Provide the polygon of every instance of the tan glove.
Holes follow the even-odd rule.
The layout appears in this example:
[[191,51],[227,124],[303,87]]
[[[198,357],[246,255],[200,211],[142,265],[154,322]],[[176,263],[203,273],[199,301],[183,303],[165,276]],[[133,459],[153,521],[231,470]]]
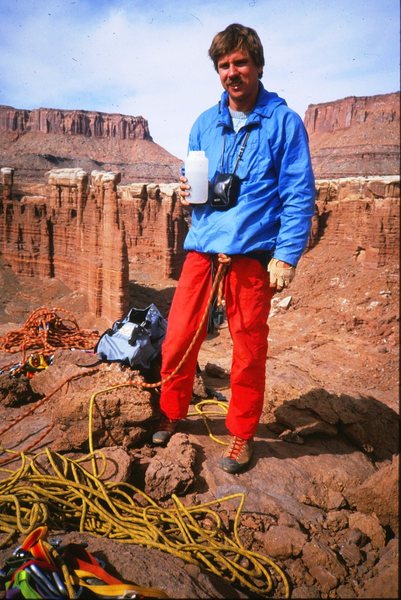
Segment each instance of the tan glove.
[[267,269],[270,275],[270,287],[275,287],[279,291],[287,287],[293,279],[295,275],[295,267],[283,261],[272,258],[269,263]]

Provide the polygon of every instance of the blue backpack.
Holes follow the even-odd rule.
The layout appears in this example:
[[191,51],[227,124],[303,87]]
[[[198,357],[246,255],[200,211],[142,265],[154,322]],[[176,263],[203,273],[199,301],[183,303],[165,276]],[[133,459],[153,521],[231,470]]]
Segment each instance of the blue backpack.
[[150,304],[146,309],[139,309],[132,307],[122,319],[115,321],[111,328],[105,331],[100,337],[95,349],[102,359],[108,361],[118,361],[131,367],[138,367],[149,368],[152,360],[160,353],[167,326],[167,322],[154,304]]

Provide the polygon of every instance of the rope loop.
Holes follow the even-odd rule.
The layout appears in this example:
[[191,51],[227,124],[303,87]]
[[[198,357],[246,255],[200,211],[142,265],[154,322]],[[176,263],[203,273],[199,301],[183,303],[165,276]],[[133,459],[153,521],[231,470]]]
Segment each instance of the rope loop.
[[[282,569],[268,557],[246,548],[239,537],[240,519],[245,499],[245,493],[235,493],[193,506],[185,504],[172,493],[172,506],[166,507],[158,504],[142,490],[129,483],[102,480],[77,460],[71,459],[47,448],[29,457],[15,453],[22,466],[14,472],[0,467],[0,549],[9,543],[19,532],[27,536],[37,528],[61,529],[78,531],[128,544],[135,544],[159,550],[205,569],[256,597],[290,598],[289,583]],[[225,502],[232,515],[232,532],[222,524],[218,509]],[[57,562],[49,544],[42,545],[39,550],[50,553],[50,559]],[[69,582],[68,571],[63,570],[63,574]],[[232,507],[233,500],[238,508]]]
[[219,253],[218,256],[218,262],[222,264],[227,264],[228,266],[231,262],[231,257],[230,257],[223,253]]

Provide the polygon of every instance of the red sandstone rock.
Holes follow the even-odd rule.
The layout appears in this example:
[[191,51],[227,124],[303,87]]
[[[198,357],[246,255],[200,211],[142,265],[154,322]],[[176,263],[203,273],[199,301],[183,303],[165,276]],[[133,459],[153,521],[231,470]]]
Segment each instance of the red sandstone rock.
[[373,577],[364,582],[358,596],[360,598],[399,598],[399,578],[398,574],[399,556],[399,539],[392,539],[384,550],[378,563],[373,568],[372,573]]
[[181,161],[152,141],[147,121],[142,117],[79,110],[39,109],[30,111],[16,109],[12,107],[0,106],[0,153],[2,165],[18,169],[20,179],[31,181],[42,181],[46,171],[55,167],[73,168],[78,165],[88,171],[101,168],[110,171],[120,171],[125,183],[132,181],[174,182],[178,180]]
[[[315,539],[311,541],[304,545],[302,551],[302,560],[312,575],[321,583],[322,578],[326,582],[324,586],[328,585],[330,590],[331,588],[336,586],[337,581],[327,577],[326,572],[330,573],[332,577],[341,582],[342,582],[346,574],[346,569],[338,559],[335,552],[329,548],[326,544]],[[325,571],[316,571],[317,566]],[[329,591],[328,589],[324,589],[325,592]]]
[[0,131],[16,131],[20,133],[28,131],[38,132],[47,134],[52,133],[61,133],[67,135],[81,135],[89,137],[127,139],[151,139],[147,121],[142,117],[136,117],[119,114],[111,114],[93,111],[75,110],[65,110],[41,108],[32,110],[16,109],[6,106],[0,106]]
[[[291,433],[305,438],[310,435],[322,434],[326,436],[333,436],[342,434],[360,448],[382,460],[391,458],[397,450],[398,444],[399,422],[398,415],[386,406],[372,398],[366,397],[355,398],[345,395],[337,396],[329,394],[323,390],[313,390],[304,396],[294,400],[284,402],[275,410],[275,417],[280,424],[291,428]],[[341,497],[332,495],[330,499],[326,498],[326,507],[330,509],[339,508],[341,504]],[[287,440],[290,436],[285,431],[280,437]]]
[[[23,420],[1,438],[6,447],[15,447],[15,440],[18,440],[19,448],[26,446],[26,429],[28,422],[31,429],[31,439],[37,439],[48,427],[53,426],[46,437],[45,443],[57,452],[75,452],[88,449],[90,407],[93,419],[91,431],[95,448],[120,446],[127,449],[146,437],[144,423],[152,418],[154,414],[150,393],[128,383],[127,375],[118,364],[108,364],[104,363],[90,367],[85,359],[88,354],[78,351],[61,350],[55,353],[53,365],[37,374],[30,380],[31,387],[37,397],[46,397],[58,390],[42,407],[37,409],[31,418]],[[26,412],[26,404],[15,408],[8,408],[4,416],[11,421]],[[91,407],[91,396],[96,393]],[[61,387],[61,383],[69,381],[65,386]]]
[[296,557],[300,555],[304,546],[307,541],[307,535],[306,535],[297,529],[281,525],[277,525],[269,528],[267,532],[260,535],[259,539],[263,542],[267,554],[272,557],[288,558],[289,557]]
[[352,506],[356,507],[358,511],[368,514],[375,513],[379,519],[383,527],[389,525],[394,532],[398,534],[399,528],[399,522],[397,516],[399,512],[399,458],[397,454],[393,459],[391,463],[381,468],[361,485],[349,490],[347,494],[347,499]]
[[381,548],[385,546],[385,532],[380,523],[375,513],[367,514],[356,512],[349,515],[349,524],[350,528],[357,528],[367,535],[371,541],[373,548]]
[[[94,315],[106,317],[111,322],[122,316],[127,308],[129,278],[136,278],[135,273],[152,259],[163,260],[162,273],[165,278],[178,276],[184,259],[183,242],[188,228],[187,215],[177,198],[174,185],[152,185],[134,184],[118,187],[119,174],[94,171],[90,180],[83,169],[57,169],[50,171],[48,185],[42,186],[41,195],[14,197],[12,170],[3,169],[0,190],[2,194],[0,220],[0,251],[18,273],[42,277],[56,277],[73,289],[81,289],[88,294],[89,308]],[[399,182],[394,178],[379,179],[360,179],[317,182],[317,213],[309,247],[317,244],[323,235],[328,243],[341,246],[354,256],[356,261],[369,268],[386,266],[398,259],[399,219]]]
[[195,477],[193,469],[195,460],[195,449],[188,439],[187,436],[181,433],[176,433],[171,439],[166,447],[159,449],[158,453],[150,462],[146,471],[145,480],[145,490],[148,495],[158,500],[169,497],[174,493],[181,495],[185,494],[190,486],[194,483]]
[[317,181],[317,187],[316,206],[317,210],[315,218],[316,222],[311,235],[311,246],[323,235],[331,245],[339,244],[360,262],[367,266],[383,266],[394,260],[398,260],[399,240],[399,177],[369,178],[357,177],[332,181]]
[[309,135],[313,167],[316,178],[336,178],[354,176],[399,175],[400,149],[400,94],[398,92],[367,97],[352,97],[325,103],[309,106],[305,115],[305,124]]
[[332,589],[338,587],[338,580],[336,576],[329,570],[318,564],[314,564],[309,570],[310,574],[314,577],[319,586],[319,588],[324,594],[328,594]]
[[84,291],[87,295],[90,312],[98,317],[105,317],[110,323],[121,317],[128,308],[129,264],[158,258],[163,260],[162,278],[178,277],[184,258],[183,243],[188,227],[183,209],[175,193],[176,185],[137,185],[118,187],[120,173],[92,171],[91,178],[81,168],[71,169],[53,169],[49,172],[48,185],[43,187],[43,195],[13,198],[13,172],[9,169],[2,169],[0,208],[0,251],[17,273],[42,278],[57,278],[72,289]]
[[39,396],[35,395],[32,390],[28,379],[24,375],[17,379],[5,372],[0,378],[0,404],[4,407],[11,407],[20,406],[39,399]]

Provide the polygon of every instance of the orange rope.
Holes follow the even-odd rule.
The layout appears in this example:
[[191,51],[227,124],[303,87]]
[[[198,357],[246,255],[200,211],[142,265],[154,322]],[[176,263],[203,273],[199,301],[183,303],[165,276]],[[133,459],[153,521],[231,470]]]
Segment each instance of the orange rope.
[[[0,350],[10,353],[22,351],[23,357],[18,366],[12,371],[15,375],[24,368],[26,361],[26,352],[33,351],[30,356],[32,364],[37,357],[41,365],[41,360],[52,355],[57,348],[93,349],[98,339],[99,335],[97,331],[80,330],[77,322],[73,314],[67,310],[59,308],[50,309],[42,307],[32,312],[24,324],[19,330],[13,331],[0,338]],[[83,374],[75,375],[66,379],[49,394],[33,404],[25,411],[6,426],[0,430],[0,436],[8,431],[17,424],[30,415],[51,398],[65,385],[71,381],[82,376],[96,372],[99,369],[90,369]],[[45,432],[23,451],[28,451],[38,444],[53,429],[52,424]],[[11,364],[2,368],[3,373],[14,365]],[[10,458],[0,460],[0,464],[10,462]]]
[[8,464],[16,459],[20,459],[21,453],[25,454],[31,450],[41,442],[50,432],[54,428],[54,424],[50,424],[41,435],[34,440],[31,444],[23,448],[16,451],[7,450],[7,452],[11,453],[11,456],[1,459],[0,460],[0,465]]
[[0,430],[0,436],[8,431],[15,425],[31,414],[51,398],[55,393],[59,391],[62,387],[75,379],[97,372],[100,368],[93,368],[88,371],[71,376],[65,380],[56,388],[49,394],[36,402],[27,410],[15,419],[7,426]]
[[99,335],[97,331],[80,330],[74,315],[68,310],[59,308],[49,309],[42,306],[31,313],[22,328],[11,332],[0,338],[0,350],[10,353],[21,351],[23,355],[22,362],[24,364],[27,351],[33,351],[33,354],[39,354],[50,356],[56,349],[61,348],[93,349],[98,339]]

